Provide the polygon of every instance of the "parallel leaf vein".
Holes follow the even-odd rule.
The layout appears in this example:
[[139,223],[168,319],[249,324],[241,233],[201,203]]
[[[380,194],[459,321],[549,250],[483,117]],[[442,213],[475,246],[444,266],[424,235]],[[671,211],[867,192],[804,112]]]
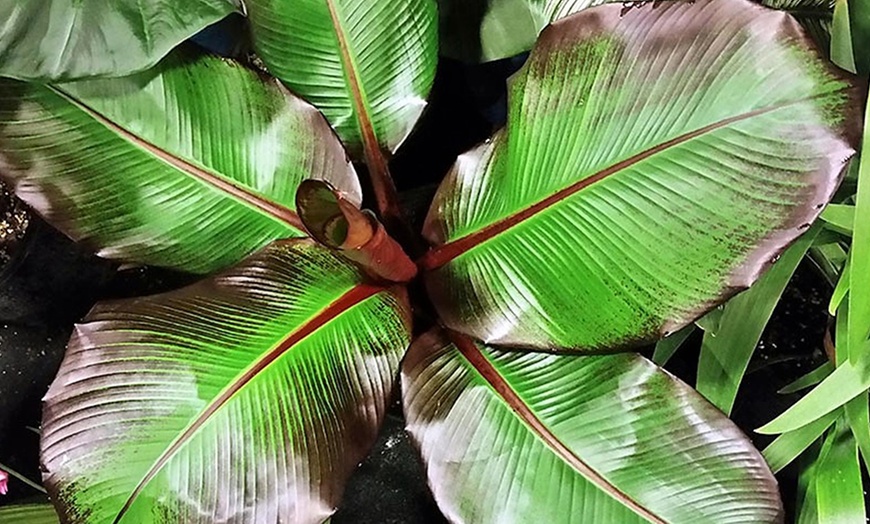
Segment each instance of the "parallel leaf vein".
[[191,162],[175,155],[130,132],[86,104],[56,87],[50,87],[51,90],[77,107],[98,122],[136,147],[140,147],[174,168],[222,192],[281,223],[288,225],[300,231],[305,232],[304,226],[295,212],[273,201],[267,199],[251,190]]
[[304,339],[346,311],[367,299],[383,291],[382,287],[365,284],[358,284],[328,305],[302,325],[288,334],[234,379],[216,396],[169,446],[155,462],[134,489],[114,520],[113,524],[118,524],[131,507],[138,496],[178,450],[191,439],[204,424],[216,413],[237,393],[269,366]]
[[449,334],[451,340],[465,359],[466,359],[527,427],[535,434],[558,456],[568,465],[600,489],[639,515],[655,524],[668,524],[666,521],[643,506],[617,487],[588,465],[559,439],[537,416],[510,386],[501,375],[470,339],[451,330]]

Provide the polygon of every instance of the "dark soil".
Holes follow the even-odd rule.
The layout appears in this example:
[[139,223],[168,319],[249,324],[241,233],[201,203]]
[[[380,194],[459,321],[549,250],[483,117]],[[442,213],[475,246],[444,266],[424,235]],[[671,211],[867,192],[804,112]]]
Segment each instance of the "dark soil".
[[13,253],[25,236],[29,222],[29,216],[24,205],[14,197],[7,186],[0,181],[0,267],[5,266],[10,260]]

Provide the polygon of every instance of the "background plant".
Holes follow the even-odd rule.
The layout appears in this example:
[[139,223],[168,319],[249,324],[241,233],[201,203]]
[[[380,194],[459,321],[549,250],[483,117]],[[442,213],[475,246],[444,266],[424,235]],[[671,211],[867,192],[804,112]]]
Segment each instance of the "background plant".
[[[688,388],[638,356],[578,356],[565,353],[623,349],[677,330],[731,293],[750,284],[786,244],[805,230],[831,195],[857,129],[847,108],[860,93],[812,55],[793,23],[773,12],[722,0],[697,6],[606,6],[558,23],[544,33],[524,69],[511,83],[508,125],[486,143],[461,157],[439,190],[423,231],[434,248],[418,260],[439,317],[451,329],[420,336],[403,361],[402,383],[409,428],[420,448],[437,502],[453,521],[489,521],[553,511],[552,519],[601,518],[621,521],[766,521],[782,518],[773,480],[746,437]],[[276,238],[312,234],[318,241],[278,241],[200,284],[161,296],[100,305],[76,331],[63,367],[47,398],[42,447],[47,481],[62,518],[69,521],[209,521],[223,518],[321,520],[334,509],[344,481],[374,439],[402,352],[410,341],[411,312],[403,286],[409,261],[384,232],[388,231],[416,250],[395,195],[387,158],[415,124],[434,75],[436,10],[431,2],[304,2],[297,4],[247,2],[254,50],[273,74],[321,109],[353,156],[366,162],[383,227],[359,209],[360,188],[338,142],[315,111],[272,81],[231,62],[180,49],[147,71],[127,77],[60,84],[5,82],[1,104],[4,169],[22,197],[60,228],[109,256],[208,274]],[[105,73],[79,72],[66,49],[16,65],[7,75],[44,82]],[[44,29],[29,8],[10,7],[19,41]],[[120,40],[166,23],[144,16],[114,27]],[[154,65],[154,54],[136,52],[124,64]],[[330,180],[303,195],[298,182],[311,177]],[[415,308],[419,327],[432,321],[425,302]],[[69,39],[99,56],[100,41]],[[513,479],[492,490],[482,487],[491,478]],[[564,354],[504,351],[499,345]],[[743,65],[763,60],[771,74]],[[701,488],[713,480],[725,498]],[[655,60],[680,57],[669,70]]]

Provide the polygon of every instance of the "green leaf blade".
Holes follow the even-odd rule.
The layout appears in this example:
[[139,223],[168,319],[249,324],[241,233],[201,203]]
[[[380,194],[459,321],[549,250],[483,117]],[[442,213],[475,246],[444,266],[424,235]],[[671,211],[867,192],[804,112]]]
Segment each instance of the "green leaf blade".
[[177,45],[209,25],[238,10],[237,2],[230,0],[189,0],[180,5],[173,2],[141,2],[130,0],[81,0],[72,2],[63,0],[33,0],[25,2],[3,2],[0,6],[0,76],[37,81],[60,81],[101,76],[122,76],[144,70],[154,65]]
[[818,511],[818,522],[823,523],[852,523],[859,524],[866,521],[862,480],[857,445],[846,424],[838,423],[835,430],[829,433],[822,447],[815,470],[815,493]]
[[756,430],[760,433],[769,434],[778,434],[794,430],[810,423],[837,409],[864,392],[870,387],[870,375],[863,366],[859,367],[854,366],[847,360],[841,364],[817,386],[787,410],[772,421]]
[[791,394],[816,385],[822,381],[834,371],[834,365],[830,361],[826,361],[816,369],[796,379],[779,390],[778,391],[779,394]]
[[814,443],[840,416],[840,412],[834,411],[811,423],[778,436],[773,442],[764,449],[763,454],[772,471],[776,474],[783,469]]
[[276,238],[305,236],[294,210],[295,189],[306,178],[326,178],[357,202],[361,199],[358,181],[342,147],[317,110],[237,64],[212,57],[179,53],[162,62],[157,69],[126,78],[95,80],[45,87],[8,80],[0,83],[0,161],[17,194],[60,230],[94,248],[104,257],[204,273],[228,266]]
[[367,285],[356,268],[306,239],[275,243],[224,273],[190,287],[163,295],[99,305],[76,330],[60,372],[46,396],[42,445],[46,486],[69,523],[106,522],[202,523],[243,518],[252,521],[322,521],[334,511],[346,480],[373,443],[385,413],[398,362],[410,338],[410,314],[404,290]]
[[591,7],[604,4],[607,0],[439,0],[439,8],[441,17],[442,55],[468,62],[485,62],[507,58],[527,51],[532,48],[539,34],[549,23]]
[[[508,125],[489,142],[461,157],[440,187],[423,231],[434,247],[421,261],[433,299],[447,326],[490,343],[540,348],[555,347],[605,352],[650,341],[678,330],[717,303],[752,284],[787,245],[808,228],[835,189],[858,128],[850,110],[860,93],[851,81],[819,59],[790,17],[737,0],[645,5],[623,14],[620,5],[599,6],[555,23],[545,31],[525,67],[511,82]],[[672,27],[684,27],[678,37]]]
[[[858,177],[858,186],[854,211],[852,242],[849,263],[849,291],[848,295],[849,305],[848,331],[846,335],[848,339],[849,359],[853,364],[858,362],[864,357],[870,335],[870,262],[870,103],[866,110],[863,144]],[[870,25],[870,9],[868,9],[868,25]],[[868,27],[868,39],[870,39],[870,27]]]
[[0,522],[12,524],[18,523],[25,524],[57,524],[60,522],[58,516],[53,507],[49,503],[43,504],[26,504],[6,506],[0,507]]
[[[622,2],[618,0],[438,0],[441,17],[442,55],[472,63],[504,59],[527,51],[532,48],[540,32],[550,23],[589,8],[608,3],[622,4],[625,11],[635,8],[632,2]],[[830,46],[832,17],[835,0],[759,0],[762,5],[792,14],[801,24],[821,49],[827,50]]]
[[695,330],[695,325],[689,324],[680,330],[657,342],[652,359],[658,366],[664,366]]
[[271,71],[291,89],[321,110],[354,156],[361,159],[364,149],[395,151],[411,131],[426,105],[426,98],[433,83],[437,58],[437,14],[434,0],[303,0],[292,2],[273,0],[255,0],[246,2],[255,48]]
[[430,486],[443,513],[454,522],[540,521],[545,522],[778,522],[782,516],[775,481],[757,451],[730,421],[680,382],[637,355],[599,356],[588,357],[500,351],[476,344],[461,336],[451,337],[433,331],[414,343],[403,363],[402,382],[408,428],[423,457]]
[[830,46],[834,5],[837,0],[760,0],[761,5],[790,13],[800,23],[822,51],[827,55]]

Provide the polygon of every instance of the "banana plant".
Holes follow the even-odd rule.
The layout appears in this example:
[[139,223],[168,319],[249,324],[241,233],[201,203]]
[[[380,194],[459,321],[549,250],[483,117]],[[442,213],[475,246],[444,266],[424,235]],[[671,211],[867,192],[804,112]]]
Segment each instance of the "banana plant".
[[[150,50],[172,48],[159,62],[101,59],[83,79],[68,81],[83,34],[38,48],[13,38],[52,20],[51,8],[7,21],[0,48],[26,59],[0,82],[0,171],[24,200],[52,224],[108,259],[169,267],[202,275],[200,282],[165,294],[99,303],[74,330],[63,363],[45,398],[41,442],[42,477],[60,521],[70,523],[322,522],[336,511],[347,479],[372,446],[398,382],[409,433],[418,450],[434,500],[452,522],[777,523],[785,518],[777,484],[763,457],[736,425],[694,390],[633,350],[679,330],[757,280],[814,221],[834,194],[860,135],[864,89],[856,79],[826,62],[792,16],[742,0],[701,0],[585,9],[543,30],[524,66],[508,83],[508,122],[488,140],[458,158],[436,193],[420,236],[412,231],[396,196],[388,162],[425,109],[438,58],[438,13],[434,0],[249,0],[241,7],[262,69],[215,57],[175,40],[211,22],[193,7],[171,6],[180,31],[145,31]],[[165,29],[161,16],[120,3],[68,26],[108,31],[117,15]],[[357,171],[365,163],[374,210],[364,208]]]

